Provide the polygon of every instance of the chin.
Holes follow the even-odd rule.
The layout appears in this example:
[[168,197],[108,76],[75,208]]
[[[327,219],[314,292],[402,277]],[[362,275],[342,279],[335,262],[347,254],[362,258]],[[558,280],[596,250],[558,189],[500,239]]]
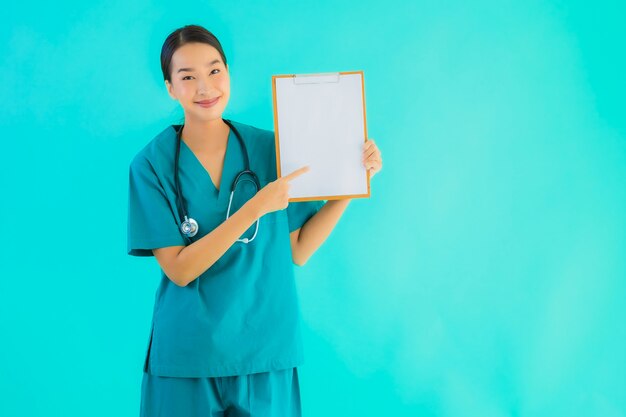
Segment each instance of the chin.
[[208,122],[223,118],[222,117],[223,111],[222,109],[215,109],[214,111],[208,112],[193,112],[194,117],[198,120],[206,122]]

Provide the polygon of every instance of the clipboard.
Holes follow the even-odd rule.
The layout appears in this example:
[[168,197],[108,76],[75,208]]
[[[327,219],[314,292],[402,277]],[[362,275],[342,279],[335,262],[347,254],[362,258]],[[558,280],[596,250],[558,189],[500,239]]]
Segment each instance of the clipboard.
[[370,198],[370,174],[362,164],[363,146],[367,139],[366,115],[363,70],[327,73],[272,75],[272,85],[277,173],[279,178],[307,164],[312,169],[291,181],[289,202],[324,200],[337,200],[351,198]]

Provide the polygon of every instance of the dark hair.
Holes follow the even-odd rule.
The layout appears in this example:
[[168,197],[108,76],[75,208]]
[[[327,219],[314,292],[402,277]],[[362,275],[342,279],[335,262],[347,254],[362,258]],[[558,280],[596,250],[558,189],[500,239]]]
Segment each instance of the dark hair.
[[209,31],[202,26],[194,25],[187,25],[172,32],[165,40],[161,50],[161,66],[164,79],[171,83],[170,69],[172,56],[177,49],[186,44],[196,42],[210,44],[208,45],[215,47],[220,54],[224,64],[227,64],[226,58],[219,40]]

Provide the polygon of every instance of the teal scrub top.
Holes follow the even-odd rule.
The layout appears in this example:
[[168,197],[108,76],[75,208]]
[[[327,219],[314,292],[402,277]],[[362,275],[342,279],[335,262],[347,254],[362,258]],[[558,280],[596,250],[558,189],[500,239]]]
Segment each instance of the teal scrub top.
[[[184,287],[177,286],[161,271],[161,280],[156,292],[149,340],[143,370],[155,375],[179,377],[211,377],[241,375],[285,369],[298,366],[304,361],[300,330],[300,314],[295,281],[289,233],[299,228],[323,206],[323,201],[290,202],[286,209],[268,213],[260,218],[257,236],[251,243],[236,242],[203,274]],[[153,257],[152,248],[187,245],[180,231],[174,183],[174,162],[176,147],[175,126],[169,126],[141,149],[132,161],[129,169],[128,255]],[[216,188],[204,167],[185,143],[181,143],[179,170],[179,179],[190,217],[199,222],[199,233],[191,239],[195,242],[225,221],[232,181],[244,167],[243,151],[232,130],[228,137],[220,188]],[[257,175],[262,187],[277,178],[274,132],[233,121],[248,150],[251,168]],[[247,182],[239,182],[231,208],[231,215],[255,194],[254,184]],[[252,237],[255,227],[253,223],[242,237]]]

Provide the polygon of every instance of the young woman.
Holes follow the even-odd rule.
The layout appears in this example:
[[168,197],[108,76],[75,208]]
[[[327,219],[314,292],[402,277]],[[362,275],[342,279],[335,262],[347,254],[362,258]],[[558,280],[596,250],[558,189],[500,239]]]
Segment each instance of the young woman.
[[[129,189],[128,254],[138,256],[155,256],[162,270],[160,284],[156,293],[151,330],[144,364],[141,397],[141,416],[300,416],[300,401],[297,369],[303,358],[300,336],[298,303],[292,264],[303,265],[329,235],[350,201],[342,200],[288,203],[290,180],[309,171],[304,167],[277,179],[274,132],[221,118],[230,95],[229,69],[222,47],[214,35],[200,26],[190,25],[176,30],[167,37],[161,50],[161,65],[168,94],[184,109],[184,124],[168,126],[137,153],[130,165]],[[372,176],[382,168],[381,154],[372,140],[367,140],[363,152],[363,163]]]

